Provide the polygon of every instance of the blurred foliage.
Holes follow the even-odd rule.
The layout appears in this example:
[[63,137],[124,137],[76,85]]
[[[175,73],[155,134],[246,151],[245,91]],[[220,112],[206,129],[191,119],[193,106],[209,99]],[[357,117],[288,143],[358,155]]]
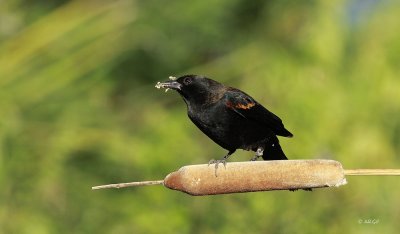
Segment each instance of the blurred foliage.
[[[345,168],[400,168],[400,33],[400,4],[396,1],[264,1],[225,0],[217,1],[104,1],[16,1],[0,1],[0,185],[0,233],[306,233],[396,233],[400,228],[400,195],[398,178],[384,177],[349,178],[349,185],[336,189],[323,189],[312,192],[272,192],[203,197],[192,197],[157,186],[92,192],[90,186],[107,183],[159,179],[183,165],[201,163],[223,156],[225,151],[206,138],[187,118],[184,104],[176,94],[162,92],[154,88],[155,82],[165,80],[168,76],[189,73],[203,74],[246,91],[282,118],[295,137],[280,140],[290,159],[328,158],[341,161]],[[231,160],[248,160],[253,154],[239,151]],[[358,224],[359,219],[379,219],[379,224]]]

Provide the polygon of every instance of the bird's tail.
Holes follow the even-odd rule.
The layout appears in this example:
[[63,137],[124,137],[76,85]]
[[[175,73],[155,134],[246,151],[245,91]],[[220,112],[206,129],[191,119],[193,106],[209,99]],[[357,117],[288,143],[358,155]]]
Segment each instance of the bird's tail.
[[288,159],[284,153],[279,143],[279,141],[277,137],[273,137],[275,138],[273,141],[266,144],[264,149],[262,158],[265,160],[286,160]]

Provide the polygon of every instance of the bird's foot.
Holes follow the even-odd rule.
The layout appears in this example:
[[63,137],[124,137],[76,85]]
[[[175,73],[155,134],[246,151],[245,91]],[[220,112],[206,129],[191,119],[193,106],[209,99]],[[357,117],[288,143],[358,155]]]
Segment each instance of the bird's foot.
[[218,160],[212,159],[208,162],[208,167],[211,164],[215,164],[215,175],[217,178],[217,170],[220,162],[221,163],[223,164],[225,169],[226,169],[226,165],[227,163],[225,159]]
[[254,157],[249,160],[252,161],[257,161],[259,157],[262,157],[258,155],[255,155]]
[[261,147],[258,147],[255,155],[250,161],[257,161],[259,157],[262,157],[263,156],[263,152],[265,150]]

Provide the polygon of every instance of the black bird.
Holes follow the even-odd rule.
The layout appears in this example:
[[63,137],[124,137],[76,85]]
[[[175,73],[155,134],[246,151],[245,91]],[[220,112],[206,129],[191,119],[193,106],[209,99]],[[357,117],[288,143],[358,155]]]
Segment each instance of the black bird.
[[218,82],[203,76],[195,75],[185,75],[178,78],[172,77],[167,81],[161,83],[157,83],[156,87],[176,90],[181,95],[187,106],[188,115],[191,120],[199,129],[216,143],[229,152],[220,160],[211,160],[208,164],[215,163],[217,168],[219,163],[225,164],[229,156],[239,149],[255,151],[255,156],[250,160],[254,161],[261,157],[265,160],[286,160],[287,158],[282,150],[277,136],[291,137],[294,135],[285,128],[280,118],[268,110],[247,94],[240,90],[230,87],[225,86]]

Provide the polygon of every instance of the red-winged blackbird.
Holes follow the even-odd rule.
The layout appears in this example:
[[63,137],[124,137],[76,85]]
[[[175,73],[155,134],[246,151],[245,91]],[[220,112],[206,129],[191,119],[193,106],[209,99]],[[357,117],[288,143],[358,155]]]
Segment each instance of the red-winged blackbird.
[[220,83],[206,77],[197,75],[185,75],[178,78],[170,77],[170,80],[161,83],[157,83],[156,87],[176,90],[181,95],[187,106],[188,116],[197,127],[205,134],[224,149],[228,150],[228,154],[224,156],[221,160],[212,160],[208,163],[215,163],[217,168],[219,163],[225,164],[229,156],[239,149],[255,151],[255,156],[250,160],[257,160],[260,156],[265,160],[286,160],[287,158],[281,148],[277,136],[291,137],[294,135],[285,128],[280,118],[265,108],[251,97],[240,90],[225,86]]

